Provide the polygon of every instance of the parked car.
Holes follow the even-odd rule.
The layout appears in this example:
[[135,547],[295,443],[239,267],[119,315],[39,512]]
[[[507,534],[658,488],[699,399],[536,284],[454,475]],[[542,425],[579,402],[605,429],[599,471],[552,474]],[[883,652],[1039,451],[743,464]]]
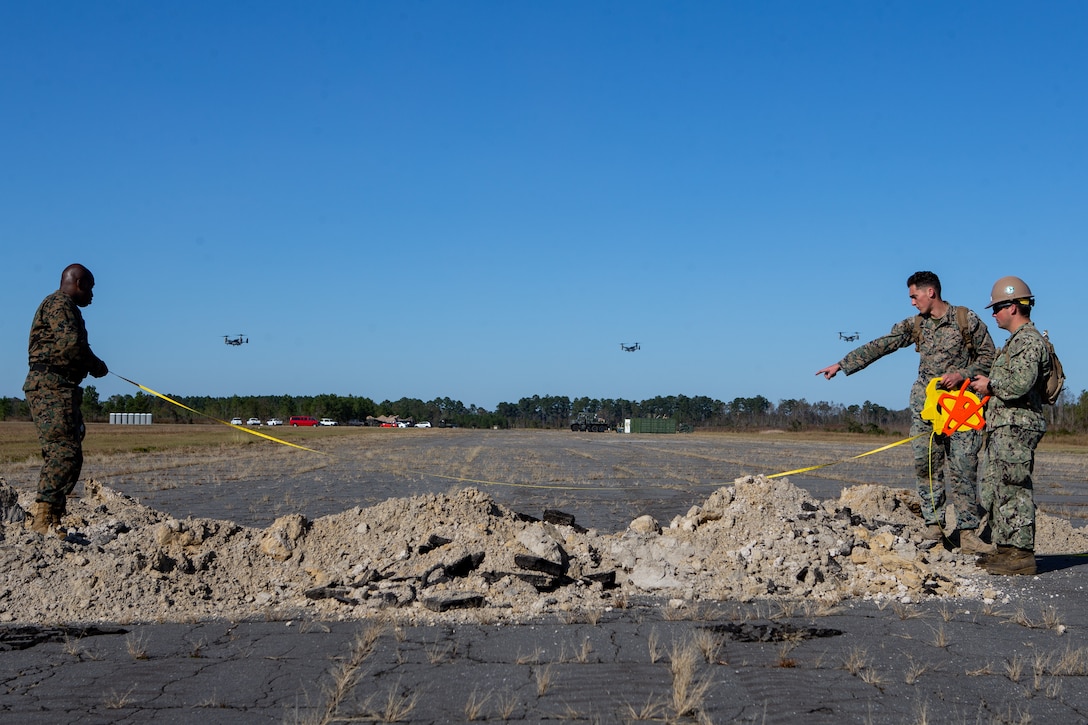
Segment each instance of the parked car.
[[407,428],[412,427],[412,423],[407,421],[400,421],[397,423],[397,427],[402,428]]
[[428,421],[422,421],[418,423],[416,423],[415,427],[422,428],[431,428],[432,426],[430,422]]
[[235,417],[231,419],[230,423],[233,425],[243,425],[243,420],[239,417]]
[[260,419],[256,417],[252,417],[247,420],[246,425],[253,426],[260,426],[262,423]]
[[324,426],[336,426],[339,424],[336,420],[329,418],[323,418],[319,420],[319,425]]
[[289,420],[289,424],[294,427],[303,426],[317,426],[318,423],[317,419],[311,416],[292,416]]
[[359,427],[366,426],[366,422],[358,419],[350,419],[346,425],[354,427]]
[[284,422],[280,419],[276,418],[270,418],[266,423],[266,425],[271,426],[282,426]]
[[384,422],[386,423],[381,423],[379,427],[388,428],[394,428],[399,427],[395,424],[391,423]]

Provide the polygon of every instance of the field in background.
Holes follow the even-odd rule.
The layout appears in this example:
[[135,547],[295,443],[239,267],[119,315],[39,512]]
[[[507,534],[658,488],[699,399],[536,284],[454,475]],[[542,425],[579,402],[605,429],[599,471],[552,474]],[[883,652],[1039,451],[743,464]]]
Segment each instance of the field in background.
[[[266,440],[219,424],[156,424],[145,426],[94,423],[89,425],[84,445],[84,456],[199,449],[211,447],[241,446],[253,443],[276,445]],[[31,458],[40,460],[40,448],[32,422],[0,422],[0,463],[25,461]],[[335,427],[295,428],[287,426],[263,427],[254,430],[280,439],[305,445],[310,441],[360,432],[365,432],[370,429]]]
[[[124,453],[179,451],[252,445],[277,445],[264,439],[218,424],[155,424],[148,426],[116,425],[97,423],[88,425],[88,435],[84,442],[84,452],[87,457]],[[394,436],[424,436],[441,437],[446,432],[439,429],[389,429],[339,426],[333,427],[295,428],[287,426],[265,427],[253,430],[287,441],[304,445],[353,437],[363,441],[369,436],[383,436],[383,440],[395,440]],[[723,432],[678,434],[681,438],[713,438],[766,440],[771,437],[777,441],[819,442],[870,445],[875,448],[900,439],[898,435],[881,436],[820,431],[802,432],[772,430],[752,433]],[[40,450],[33,423],[4,421],[0,423],[0,464],[40,459]],[[1048,434],[1040,446],[1040,450],[1088,454],[1088,433],[1058,436]],[[604,436],[619,436],[615,433],[593,434],[559,432],[573,437],[591,435]],[[557,432],[520,430],[506,432],[524,434]],[[652,440],[655,436],[637,436]]]
[[[549,507],[570,512],[585,526],[621,531],[632,518],[648,513],[665,523],[703,501],[715,489],[745,475],[783,473],[821,464],[833,464],[787,477],[818,498],[836,498],[846,486],[872,483],[911,490],[915,487],[910,445],[900,445],[859,459],[855,456],[901,440],[897,437],[819,432],[701,433],[670,435],[631,435],[542,430],[402,429],[333,427],[327,428],[264,427],[261,431],[321,452],[315,453],[281,445],[222,425],[96,426],[89,427],[82,480],[95,479],[170,515],[229,519],[244,525],[267,527],[276,517],[295,512],[313,518],[394,498],[440,493],[466,486],[479,488],[510,509],[538,516]],[[1058,437],[1043,446],[1036,470],[1036,501],[1041,509],[1082,525],[1088,518],[1088,445],[1070,437]],[[40,461],[32,424],[4,422],[0,424],[0,476],[20,491],[31,492],[36,485]]]

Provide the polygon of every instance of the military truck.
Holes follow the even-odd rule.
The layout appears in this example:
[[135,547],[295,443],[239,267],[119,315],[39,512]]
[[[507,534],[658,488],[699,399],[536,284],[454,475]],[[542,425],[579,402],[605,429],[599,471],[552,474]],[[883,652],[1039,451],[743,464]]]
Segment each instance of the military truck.
[[610,425],[598,415],[591,415],[583,412],[578,414],[576,419],[570,423],[570,427],[571,431],[594,432],[602,432],[610,430]]

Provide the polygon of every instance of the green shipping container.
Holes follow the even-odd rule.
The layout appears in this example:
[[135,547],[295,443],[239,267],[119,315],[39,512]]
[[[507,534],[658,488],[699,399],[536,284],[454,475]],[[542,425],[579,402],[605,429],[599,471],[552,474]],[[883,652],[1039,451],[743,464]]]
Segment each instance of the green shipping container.
[[669,418],[665,419],[657,418],[635,418],[629,420],[629,426],[625,425],[626,432],[633,433],[677,433],[677,423],[675,419]]

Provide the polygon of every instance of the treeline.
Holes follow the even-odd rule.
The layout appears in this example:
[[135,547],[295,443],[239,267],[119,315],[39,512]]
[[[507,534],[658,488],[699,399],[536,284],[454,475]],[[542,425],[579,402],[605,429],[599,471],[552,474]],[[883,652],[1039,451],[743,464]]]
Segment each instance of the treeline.
[[762,395],[725,402],[705,396],[659,396],[641,401],[618,399],[577,398],[573,400],[564,396],[533,396],[512,403],[499,403],[495,412],[512,428],[564,428],[573,417],[582,412],[599,416],[612,425],[621,425],[625,418],[673,418],[682,427],[765,428],[778,428],[798,430],[813,428],[836,428],[856,432],[883,432],[890,429],[908,429],[910,424],[910,410],[893,411],[868,401],[861,405],[845,406],[824,401],[809,403],[803,399],[780,400],[777,405]]
[[[371,416],[387,416],[474,428],[566,428],[579,412],[600,416],[612,426],[621,426],[625,418],[672,418],[685,427],[778,427],[794,429],[836,427],[851,431],[872,432],[909,427],[909,411],[893,411],[867,401],[862,405],[846,406],[825,402],[811,404],[804,400],[782,400],[776,405],[764,396],[737,398],[728,403],[704,396],[661,396],[641,401],[545,395],[526,396],[515,403],[502,402],[492,411],[445,397],[429,401],[413,398],[376,402],[366,397],[326,394],[314,396],[169,396],[195,413],[143,392],[100,398],[94,385],[85,387],[83,409],[86,421],[107,421],[111,412],[150,412],[156,422],[185,423],[201,422],[205,415],[220,419],[259,417],[263,422],[274,417],[286,420],[293,414],[332,418],[340,422],[364,421]],[[25,400],[7,398],[0,407],[0,419],[30,419]]]
[[[671,418],[686,429],[715,427],[733,429],[768,428],[791,430],[821,429],[863,433],[906,432],[910,425],[909,409],[892,410],[868,401],[860,405],[844,405],[823,401],[810,403],[804,399],[784,399],[775,403],[763,396],[739,397],[727,402],[704,396],[660,396],[640,401],[545,395],[520,398],[516,403],[500,402],[493,411],[446,397],[427,401],[413,398],[376,402],[366,397],[325,394],[313,396],[169,396],[197,414],[140,391],[132,395],[114,395],[103,401],[94,386],[85,387],[83,413],[88,422],[106,421],[113,412],[150,412],[156,422],[187,423],[203,422],[205,415],[220,419],[259,417],[263,421],[274,417],[286,420],[294,414],[333,418],[341,423],[381,415],[468,428],[566,428],[578,413],[597,415],[613,426],[621,426],[625,418]],[[1057,406],[1047,407],[1049,429],[1056,433],[1088,432],[1088,391],[1082,391],[1075,402],[1067,391]],[[24,399],[0,398],[0,419],[30,420],[30,414]]]

